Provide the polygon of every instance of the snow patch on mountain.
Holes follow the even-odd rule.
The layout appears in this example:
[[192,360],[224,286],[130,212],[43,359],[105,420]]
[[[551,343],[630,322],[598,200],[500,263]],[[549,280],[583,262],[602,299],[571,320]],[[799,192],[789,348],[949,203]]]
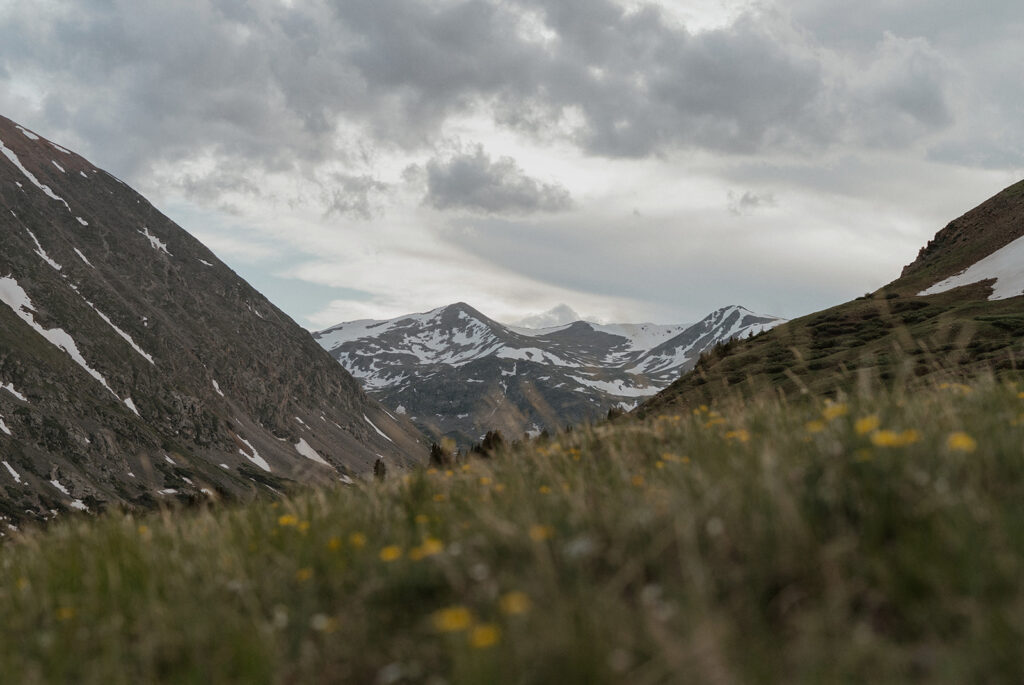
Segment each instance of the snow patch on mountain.
[[123,339],[141,356],[151,364],[156,365],[153,357],[142,349],[134,340],[130,335],[114,324],[108,316],[101,311],[92,303],[82,297],[85,302],[116,334]]
[[[16,483],[20,484],[22,481],[20,474],[6,461],[1,462]],[[9,431],[7,435],[10,435]]]
[[609,380],[605,380],[590,378],[579,376],[569,376],[575,381],[583,386],[599,390],[605,393],[619,397],[646,397],[654,394],[661,388],[653,387],[638,387],[630,385],[627,381],[619,379]]
[[128,397],[123,400],[123,402],[132,412],[141,417],[140,413],[133,401],[132,398]]
[[523,348],[514,348],[504,347],[499,349],[495,356],[501,359],[506,359],[528,361],[572,368],[580,366],[579,364],[569,362],[550,352],[535,347]]
[[305,439],[300,438],[297,444],[294,445],[295,449],[300,455],[325,466],[331,466],[326,460],[321,457],[319,453],[308,444]]
[[50,343],[63,351],[77,364],[112,394],[118,397],[102,374],[90,367],[80,352],[74,339],[66,332],[60,328],[46,329],[37,323],[33,314],[35,310],[28,295],[12,277],[0,277],[0,301],[7,305],[14,313]]
[[39,140],[40,138],[39,136],[32,132],[19,125],[14,126],[31,140]]
[[55,270],[59,272],[63,267],[49,256],[45,251],[34,233],[25,226],[26,231],[32,239],[36,246],[36,254]]
[[252,444],[245,439],[239,436],[239,440],[249,449],[249,454],[245,450],[239,449],[239,453],[268,473],[271,472],[271,467],[259,454]]
[[11,383],[6,384],[0,383],[0,390],[4,390],[8,392],[23,402],[27,402],[27,399],[25,395],[15,389],[15,387]]
[[141,230],[136,231],[148,239],[153,249],[161,251],[170,256],[174,256],[168,251],[166,243],[151,233],[148,228],[144,226]]
[[73,248],[74,251],[81,260],[87,265],[92,268],[96,268],[94,266],[82,252],[77,248]]
[[380,435],[390,442],[394,441],[382,431],[364,414],[363,415],[364,420]]
[[2,140],[0,140],[0,151],[29,181],[46,195],[52,199],[60,202],[71,212],[69,205],[64,199],[56,195],[50,187],[40,182],[34,174],[24,167],[15,153],[10,149],[5,146]]
[[1024,294],[1024,237],[1020,237],[998,250],[992,253],[958,274],[939,282],[920,292],[919,296],[932,295],[948,291],[961,286],[968,285],[991,279],[996,279],[989,300],[1006,299]]

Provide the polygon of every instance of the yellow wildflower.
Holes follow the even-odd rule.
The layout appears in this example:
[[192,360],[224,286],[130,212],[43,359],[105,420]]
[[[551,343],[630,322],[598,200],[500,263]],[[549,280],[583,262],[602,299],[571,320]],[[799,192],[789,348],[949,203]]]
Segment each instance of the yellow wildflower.
[[472,647],[478,649],[484,649],[492,647],[499,642],[501,634],[500,628],[496,625],[492,623],[485,623],[474,627],[470,633],[469,642]]
[[822,432],[826,429],[826,425],[823,421],[819,420],[813,420],[806,423],[804,427],[806,432],[809,433],[814,434]]
[[444,502],[447,498],[445,494],[441,493],[433,495],[433,501],[438,502]]
[[312,578],[313,574],[313,569],[306,567],[300,569],[295,572],[295,577],[298,582],[305,582]]
[[844,403],[828,403],[822,412],[823,418],[827,421],[831,421],[835,419],[846,415],[849,410],[848,405]]
[[299,524],[299,520],[297,516],[290,514],[279,516],[278,521],[278,525],[283,527],[290,526],[296,526]]
[[379,555],[380,560],[384,562],[392,562],[398,560],[403,555],[401,548],[394,545],[384,547],[380,550]]
[[336,551],[340,549],[341,545],[341,540],[336,537],[331,537],[328,541],[326,545],[328,549],[332,551]]
[[365,535],[359,532],[354,532],[349,537],[349,542],[351,546],[358,549],[363,547],[367,544],[367,539]]
[[554,530],[551,526],[536,524],[529,529],[529,535],[531,539],[538,542],[550,539],[554,534]]
[[638,474],[631,477],[631,482],[634,487],[643,487],[645,483],[645,479],[640,475]]
[[301,521],[298,525],[298,530],[303,533],[308,532],[310,525],[310,521]]
[[977,443],[971,436],[964,432],[955,432],[947,437],[947,447],[952,450],[965,452],[969,453],[974,452],[977,448]]
[[490,485],[492,481],[490,478],[486,477],[480,477],[479,481],[481,485],[486,486]]
[[463,631],[470,627],[473,621],[472,615],[469,609],[463,606],[458,605],[439,610],[434,613],[432,619],[435,629],[441,632],[458,632]]
[[410,550],[409,556],[412,560],[417,561],[421,559],[439,554],[443,551],[444,547],[442,540],[434,538],[428,538],[419,546]]
[[888,430],[882,430],[874,432],[871,436],[871,441],[875,446],[884,447],[901,447],[916,443],[920,440],[920,434],[915,430],[912,429],[899,432]]
[[858,435],[864,435],[877,430],[880,425],[880,418],[876,415],[870,415],[858,419],[854,425],[855,430]]
[[499,599],[499,605],[501,612],[507,615],[519,615],[527,613],[530,610],[532,603],[529,597],[524,593],[516,591],[505,594]]
[[748,431],[744,429],[738,429],[736,430],[726,432],[724,437],[728,440],[735,440],[744,443],[748,442],[750,439],[750,435]]
[[494,486],[493,491],[496,493],[500,493],[504,492],[505,488],[504,484],[499,483]]
[[539,487],[538,491],[542,494],[549,494],[551,493],[551,489],[548,485],[544,485]]

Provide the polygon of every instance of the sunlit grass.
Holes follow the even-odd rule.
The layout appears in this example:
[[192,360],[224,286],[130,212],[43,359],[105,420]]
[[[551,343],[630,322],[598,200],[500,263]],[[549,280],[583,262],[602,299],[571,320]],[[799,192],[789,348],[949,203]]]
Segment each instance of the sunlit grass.
[[291,682],[895,682],[1020,682],[1024,677],[1024,398],[1011,386],[993,384],[835,401],[700,407],[681,414],[583,429],[483,460],[250,506],[161,513],[140,519],[122,515],[75,519],[24,534],[0,547],[0,667],[4,683]]

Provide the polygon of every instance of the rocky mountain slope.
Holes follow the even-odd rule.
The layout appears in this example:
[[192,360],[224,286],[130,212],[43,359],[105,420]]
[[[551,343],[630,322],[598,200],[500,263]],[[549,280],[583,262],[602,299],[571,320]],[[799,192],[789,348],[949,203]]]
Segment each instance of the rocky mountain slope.
[[290,482],[333,482],[368,471],[380,454],[396,466],[426,451],[410,424],[387,413],[302,329],[217,259],[214,254],[122,182],[77,155],[0,116],[0,515],[10,520],[31,516],[46,518],[65,509],[97,509],[114,502],[150,506],[174,497],[247,496],[254,491],[285,488]]
[[408,416],[431,436],[451,436],[464,445],[478,439],[486,430],[499,429],[511,437],[604,416],[611,407],[630,407],[668,385],[696,362],[701,353],[723,340],[757,334],[780,323],[780,319],[754,314],[741,307],[725,307],[693,325],[616,324],[602,325],[582,321],[547,329],[515,328],[498,323],[462,302],[426,312],[382,321],[367,320],[344,323],[313,335],[382,404]]
[[943,228],[894,282],[862,298],[789,322],[754,340],[738,342],[701,361],[694,370],[645,403],[638,413],[662,413],[707,403],[725,395],[767,393],[832,395],[876,383],[912,385],[923,382],[944,382],[984,374],[1017,375],[1024,348],[1024,194],[1024,180],[1008,188]]

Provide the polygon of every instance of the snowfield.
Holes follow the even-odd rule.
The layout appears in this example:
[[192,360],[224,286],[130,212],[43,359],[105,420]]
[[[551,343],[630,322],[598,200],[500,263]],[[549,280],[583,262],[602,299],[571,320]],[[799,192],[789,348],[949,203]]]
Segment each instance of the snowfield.
[[931,295],[946,292],[955,288],[990,279],[996,279],[989,300],[1006,299],[1024,294],[1024,237],[1021,237],[989,255],[962,272],[935,284],[919,293],[919,296]]

